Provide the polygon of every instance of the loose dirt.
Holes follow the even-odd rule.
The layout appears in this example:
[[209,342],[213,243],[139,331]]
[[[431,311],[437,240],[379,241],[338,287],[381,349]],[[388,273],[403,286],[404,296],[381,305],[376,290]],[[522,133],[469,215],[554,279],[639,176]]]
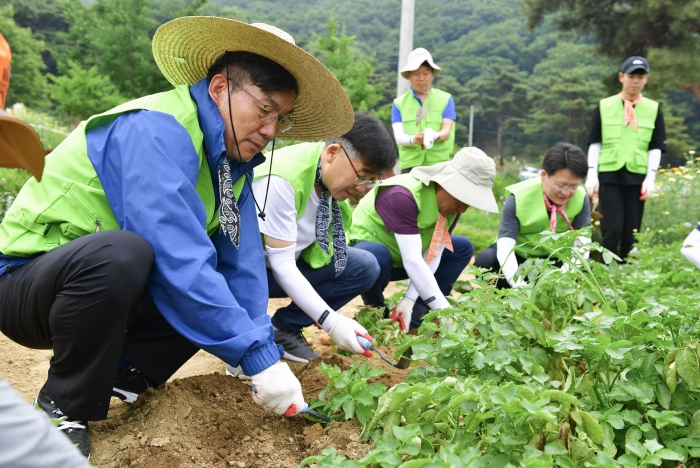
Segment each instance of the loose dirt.
[[[108,468],[127,467],[172,468],[215,467],[294,467],[305,457],[320,453],[325,447],[336,447],[339,453],[352,458],[361,458],[369,449],[369,445],[360,441],[361,427],[357,421],[334,422],[326,428],[301,416],[285,418],[263,410],[252,401],[250,384],[225,375],[225,363],[201,350],[159,389],[146,391],[132,406],[113,398],[107,420],[91,423],[92,452],[90,461],[96,466]],[[48,350],[31,350],[18,345],[0,334],[0,374],[30,403],[45,381],[52,352]],[[333,347],[322,344],[331,342],[326,333],[310,326],[310,342],[322,357],[312,361],[309,365],[289,363],[299,378],[307,400],[324,389],[329,380],[316,369],[320,362],[333,363],[346,370],[357,358],[338,355]],[[389,387],[403,381],[406,371],[392,368],[375,356],[369,360],[371,365],[384,368],[388,373],[377,379]],[[351,317],[362,304],[357,298],[340,310]],[[271,299],[268,308],[270,314],[289,300]],[[378,347],[385,355],[393,356],[393,349]],[[399,286],[392,284],[386,294],[393,294]]]

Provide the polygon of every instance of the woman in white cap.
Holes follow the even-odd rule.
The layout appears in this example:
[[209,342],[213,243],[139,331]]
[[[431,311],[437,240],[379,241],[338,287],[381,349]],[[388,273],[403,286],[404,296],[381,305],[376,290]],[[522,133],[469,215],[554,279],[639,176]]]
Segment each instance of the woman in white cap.
[[454,100],[450,94],[432,87],[433,78],[442,71],[434,62],[430,53],[425,48],[417,48],[409,54],[406,65],[401,71],[402,76],[410,81],[412,89],[394,100],[392,108],[392,122],[395,138],[399,146],[399,166],[402,173],[409,172],[411,168],[419,166],[428,166],[449,160],[453,153],[456,115]]
[[[570,230],[577,230],[590,225],[590,213],[589,200],[581,184],[587,172],[586,156],[582,149],[569,143],[556,143],[545,155],[540,176],[505,187],[506,199],[502,212],[497,242],[479,253],[475,260],[475,266],[501,272],[503,276],[497,283],[498,288],[506,288],[523,285],[525,281],[516,276],[519,263],[530,257],[547,257],[549,253],[539,246],[542,231],[563,232]],[[582,236],[578,238],[578,243],[590,243],[589,238]]]
[[324,65],[294,44],[292,36],[268,24],[248,24],[217,17],[181,17],[159,27],[153,39],[154,59],[174,90],[137,99],[85,121],[47,157],[41,184],[31,178],[22,189],[0,225],[0,331],[24,346],[54,350],[47,381],[40,391],[35,404],[48,413],[66,418],[65,433],[86,456],[90,449],[88,421],[106,418],[111,395],[130,403],[143,391],[162,383],[201,348],[250,375],[255,389],[253,401],[278,414],[297,415],[305,406],[301,386],[290,368],[280,361],[284,351],[276,343],[267,310],[268,294],[267,277],[257,218],[264,217],[265,199],[257,199],[251,191],[253,168],[266,160],[260,151],[273,141],[281,131],[291,140],[323,140],[344,134],[353,126],[353,109],[340,83]]
[[416,167],[409,173],[390,178],[367,194],[360,202],[353,213],[353,221],[348,236],[354,247],[371,252],[377,259],[380,269],[379,277],[372,287],[362,294],[365,304],[375,307],[386,307],[383,292],[390,281],[410,279],[410,287],[391,315],[405,331],[418,327],[427,311],[449,307],[446,297],[453,284],[470,261],[473,254],[473,246],[468,238],[450,235],[460,215],[470,206],[484,211],[498,213],[497,203],[491,190],[497,169],[492,159],[474,146],[459,150],[452,160],[427,167]]

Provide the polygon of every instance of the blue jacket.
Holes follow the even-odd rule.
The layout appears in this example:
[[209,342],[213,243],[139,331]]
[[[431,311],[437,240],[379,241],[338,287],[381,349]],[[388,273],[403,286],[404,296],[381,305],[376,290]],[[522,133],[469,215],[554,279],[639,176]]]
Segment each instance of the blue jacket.
[[[268,289],[264,259],[257,222],[257,215],[249,184],[245,184],[238,200],[241,217],[240,249],[235,248],[229,238],[218,231],[209,238],[202,227],[205,223],[204,208],[195,188],[199,170],[199,159],[188,133],[171,115],[153,111],[137,111],[124,114],[106,125],[87,131],[87,151],[121,229],[137,233],[150,243],[155,253],[155,267],[150,279],[149,288],[159,311],[178,332],[197,346],[233,365],[240,364],[247,375],[255,375],[280,359],[283,350],[273,340],[274,334],[267,311]],[[209,164],[218,204],[218,170],[221,164],[229,161],[234,181],[243,174],[252,181],[252,169],[266,160],[260,152],[247,164],[225,159],[224,123],[208,92],[207,78],[190,87],[190,95],[197,105],[199,122],[204,136],[204,150]],[[19,258],[5,257],[0,260],[0,271],[7,264],[17,265]]]

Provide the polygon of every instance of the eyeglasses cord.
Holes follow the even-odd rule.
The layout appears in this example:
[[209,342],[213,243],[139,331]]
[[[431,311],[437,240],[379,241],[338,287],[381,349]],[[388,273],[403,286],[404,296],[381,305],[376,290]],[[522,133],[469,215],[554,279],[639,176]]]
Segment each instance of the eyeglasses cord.
[[[272,148],[270,156],[270,164],[266,189],[265,196],[262,209],[261,209],[253,192],[252,186],[246,174],[244,174],[244,178],[248,186],[255,205],[258,212],[258,217],[265,221],[266,215],[265,211],[269,190],[271,171],[274,153],[275,139],[272,140]],[[228,65],[226,69],[227,81],[227,88],[228,102],[229,118],[238,155],[239,162],[243,164],[241,153],[239,148],[236,134],[232,117],[232,112],[230,99],[230,87],[229,72]],[[228,163],[228,161],[224,161],[224,163]],[[217,162],[217,169],[218,167],[218,160]]]

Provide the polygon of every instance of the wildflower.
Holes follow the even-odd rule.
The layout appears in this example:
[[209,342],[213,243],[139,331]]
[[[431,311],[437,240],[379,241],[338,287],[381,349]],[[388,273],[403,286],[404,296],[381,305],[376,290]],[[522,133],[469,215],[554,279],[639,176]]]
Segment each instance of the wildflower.
[[656,232],[659,233],[663,233],[663,229],[660,229]]
[[692,226],[692,224],[688,222],[684,222],[684,224],[683,224],[685,229],[690,229]]
[[637,233],[639,231],[636,229],[637,228],[633,229],[633,233]]
[[671,213],[668,211],[664,211],[660,213],[664,215],[668,215]]
[[684,179],[689,180],[693,180],[694,178],[693,176],[689,175],[687,175],[687,174],[683,176]]
[[672,177],[671,177],[667,179],[669,183],[670,182],[676,182],[676,179]]
[[694,150],[690,150],[687,152],[691,155],[695,154],[697,152]]
[[595,221],[594,224],[595,226],[599,226],[600,225],[600,221]]
[[[666,172],[666,169],[662,168],[661,168],[656,172],[661,173]],[[700,160],[700,158],[695,158],[698,160]]]

